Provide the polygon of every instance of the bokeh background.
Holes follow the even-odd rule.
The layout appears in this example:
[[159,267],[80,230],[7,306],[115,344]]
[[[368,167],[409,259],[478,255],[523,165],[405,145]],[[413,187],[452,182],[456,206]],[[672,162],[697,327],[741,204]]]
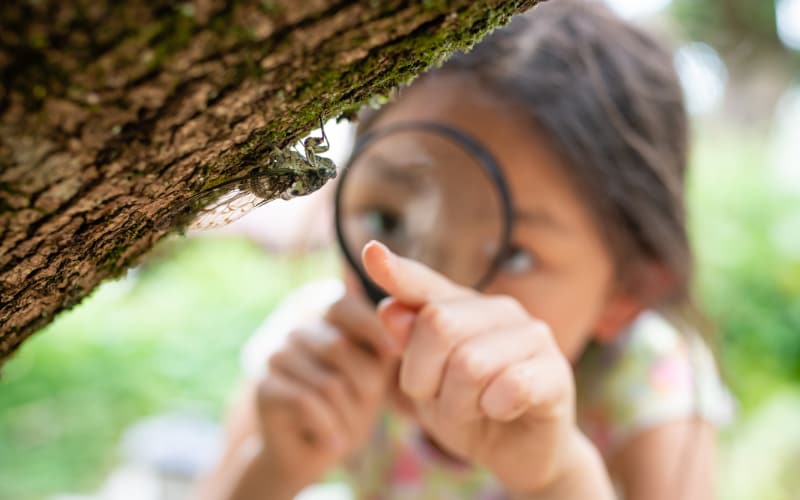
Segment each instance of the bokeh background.
[[[195,449],[213,450],[215,426],[222,418],[239,373],[239,352],[243,343],[286,292],[310,280],[337,274],[337,260],[328,242],[327,192],[310,199],[274,203],[222,231],[169,239],[124,278],[104,284],[94,294],[29,341],[5,367],[0,382],[0,500],[95,498],[111,494],[110,477],[128,462],[154,454],[137,448],[130,428],[144,419],[164,414],[176,416],[167,427],[170,438],[179,439],[174,422],[185,422],[186,435],[209,437]],[[656,31],[671,42],[693,120],[693,146],[690,194],[692,237],[699,261],[698,296],[717,328],[717,353],[739,406],[737,421],[723,432],[720,466],[720,499],[791,500],[800,498],[800,144],[800,0],[606,0],[621,15]],[[348,127],[328,125],[336,159],[342,161],[349,143]],[[156,489],[135,491],[123,480],[113,498],[158,498]]]

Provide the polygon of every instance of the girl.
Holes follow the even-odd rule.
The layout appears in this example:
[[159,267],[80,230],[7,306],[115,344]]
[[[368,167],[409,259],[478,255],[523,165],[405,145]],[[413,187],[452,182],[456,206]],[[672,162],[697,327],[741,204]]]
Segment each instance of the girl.
[[[713,497],[715,428],[728,414],[727,398],[707,349],[691,327],[689,288],[692,266],[685,225],[683,192],[687,144],[686,117],[669,53],[645,35],[594,4],[561,0],[548,2],[487,38],[469,54],[460,55],[414,82],[392,103],[362,122],[360,133],[410,121],[438,122],[470,135],[494,155],[511,187],[514,203],[513,248],[490,283],[478,291],[460,286],[422,264],[395,255],[378,242],[365,246],[362,263],[370,278],[390,296],[374,310],[351,270],[345,270],[344,288],[307,289],[272,320],[260,338],[285,339],[272,353],[262,353],[263,369],[245,387],[231,415],[226,453],[203,489],[206,499],[289,499],[339,464],[360,498],[443,498],[598,499],[707,499]],[[390,182],[368,196],[389,197],[394,187]],[[386,214],[378,214],[379,230],[393,231]]]

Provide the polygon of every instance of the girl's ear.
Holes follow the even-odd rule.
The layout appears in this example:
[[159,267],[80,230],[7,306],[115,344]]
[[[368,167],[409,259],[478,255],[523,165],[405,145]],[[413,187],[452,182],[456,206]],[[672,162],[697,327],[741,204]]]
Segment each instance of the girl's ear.
[[652,262],[646,262],[639,265],[626,286],[620,287],[612,293],[595,327],[595,338],[601,342],[611,342],[644,310],[659,303],[673,292],[676,282],[674,275],[664,264]]
[[636,317],[645,307],[639,299],[634,294],[627,292],[619,291],[612,296],[606,305],[595,327],[595,339],[601,342],[606,343],[612,342]]

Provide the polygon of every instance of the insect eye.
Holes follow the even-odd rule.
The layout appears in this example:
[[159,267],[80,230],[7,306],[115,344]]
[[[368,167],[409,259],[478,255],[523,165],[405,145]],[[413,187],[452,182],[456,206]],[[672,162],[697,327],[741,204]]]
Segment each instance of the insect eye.
[[536,265],[536,257],[529,251],[519,247],[511,247],[502,261],[500,267],[501,270],[506,273],[520,275],[532,271]]
[[301,181],[297,181],[292,184],[292,185],[289,192],[293,196],[298,196],[304,194],[306,190],[305,191],[305,186]]
[[318,170],[319,170],[326,174],[330,174],[332,171],[335,175],[336,169],[334,163],[330,159],[324,158],[319,158],[319,166]]

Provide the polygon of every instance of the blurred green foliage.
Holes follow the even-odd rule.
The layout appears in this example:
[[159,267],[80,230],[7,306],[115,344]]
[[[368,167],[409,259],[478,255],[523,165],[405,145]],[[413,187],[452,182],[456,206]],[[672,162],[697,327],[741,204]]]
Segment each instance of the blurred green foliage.
[[[703,141],[695,141],[690,210],[694,246],[699,264],[698,291],[706,310],[718,328],[721,355],[728,380],[738,395],[744,411],[749,411],[786,384],[800,386],[800,226],[800,193],[783,191],[769,168],[769,148],[765,139],[739,132],[719,130],[715,132],[707,131]],[[792,252],[777,243],[785,240],[793,237]]]
[[219,419],[239,373],[238,356],[241,345],[286,291],[313,277],[333,274],[335,269],[333,254],[313,254],[293,259],[266,255],[261,249],[243,239],[211,239],[175,241],[160,247],[154,260],[123,280],[104,284],[93,295],[71,311],[63,314],[49,327],[35,335],[5,367],[0,385],[0,500],[36,499],[58,492],[93,491],[117,460],[118,441],[123,430],[138,418],[164,411],[186,411]]
[[671,6],[672,13],[685,28],[690,38],[712,42],[724,41],[729,42],[737,41],[741,43],[744,35],[747,41],[763,46],[776,48],[781,46],[777,35],[775,2],[771,0],[673,0]]
[[800,477],[797,473],[800,468],[800,428],[797,424],[800,414],[800,393],[795,386],[795,391],[787,391],[773,396],[752,415],[741,420],[725,437],[720,473],[721,480],[719,498],[726,500],[796,500],[800,487]]
[[[167,242],[130,277],[103,285],[90,298],[30,340],[5,368],[0,387],[0,500],[34,500],[58,492],[93,491],[115,463],[119,437],[127,425],[144,416],[166,411],[185,410],[220,418],[238,375],[240,346],[287,291],[310,279],[336,274],[336,256],[329,252],[289,258],[270,256],[251,243],[239,239],[205,238]],[[722,492],[726,500],[757,498],[789,500],[800,487],[792,468],[800,464],[800,443],[796,424],[800,419],[800,252],[792,254],[776,243],[776,236],[791,216],[800,221],[800,195],[783,192],[769,175],[767,141],[749,134],[705,128],[701,140],[695,144],[690,191],[691,228],[699,262],[698,293],[717,328],[727,379],[741,404],[740,422],[724,434]]]
[[736,424],[723,431],[719,498],[726,500],[795,500],[800,489],[800,402],[800,191],[796,184],[792,191],[785,188],[770,167],[770,145],[767,139],[742,130],[705,128],[702,139],[695,143],[690,190],[690,220],[699,269],[697,290],[706,311],[716,326],[718,352],[727,382],[736,396],[739,406]]

